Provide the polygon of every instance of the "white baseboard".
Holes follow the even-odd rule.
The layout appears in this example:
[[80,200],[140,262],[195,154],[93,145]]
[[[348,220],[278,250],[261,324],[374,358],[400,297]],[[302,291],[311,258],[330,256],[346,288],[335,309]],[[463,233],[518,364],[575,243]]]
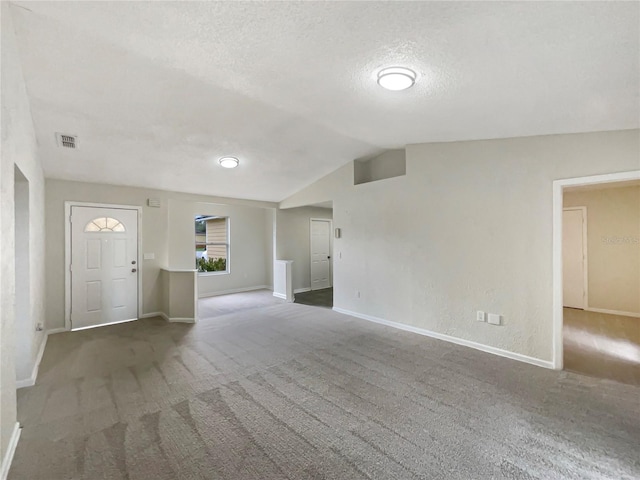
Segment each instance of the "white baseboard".
[[603,309],[597,308],[586,308],[583,310],[598,313],[599,313],[615,315],[632,317],[636,318],[640,318],[640,313],[620,311],[616,310]]
[[513,352],[482,344],[435,332],[405,324],[386,320],[376,317],[347,310],[336,307],[332,307],[334,311],[372,322],[411,332],[479,350],[485,352],[542,367],[552,369],[554,368],[553,362],[531,357]]
[[49,335],[65,332],[67,331],[66,328],[56,328],[45,331],[40,346],[35,362],[32,372],[29,378],[20,380],[16,379],[16,389],[28,387],[35,385],[39,369],[43,356]]
[[196,323],[196,319],[192,318],[172,317],[167,320],[171,323]]
[[294,294],[301,293],[303,293],[311,291],[311,288],[307,287],[303,288],[294,289]]
[[20,437],[21,431],[20,424],[16,422],[11,436],[9,442],[6,453],[4,455],[0,468],[0,480],[7,480],[8,475],[18,442]]
[[173,323],[196,323],[196,319],[192,318],[175,317],[171,317],[167,316],[164,312],[150,312],[142,315],[140,318],[145,318],[160,317],[164,319],[165,321]]
[[67,332],[68,331],[66,328],[62,327],[60,328],[58,328],[47,330],[47,335],[51,335],[59,333]]
[[256,286],[244,287],[239,288],[221,291],[209,292],[200,293],[197,298],[205,298],[217,296],[230,294],[239,293],[264,289],[271,290],[270,286],[266,285],[260,285]]
[[273,296],[282,299],[287,300],[287,296],[284,294],[279,293],[275,292],[273,292]]
[[30,377],[20,380],[16,379],[16,389],[28,387],[35,385],[39,369],[40,364],[44,353],[47,341],[50,331],[45,331],[35,361]]

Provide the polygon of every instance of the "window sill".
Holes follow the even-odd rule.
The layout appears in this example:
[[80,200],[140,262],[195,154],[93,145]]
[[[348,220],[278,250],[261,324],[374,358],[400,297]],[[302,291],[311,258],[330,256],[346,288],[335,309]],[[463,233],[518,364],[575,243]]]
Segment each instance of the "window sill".
[[198,272],[198,276],[210,276],[227,275],[231,273],[227,270],[226,271],[222,271],[202,272]]

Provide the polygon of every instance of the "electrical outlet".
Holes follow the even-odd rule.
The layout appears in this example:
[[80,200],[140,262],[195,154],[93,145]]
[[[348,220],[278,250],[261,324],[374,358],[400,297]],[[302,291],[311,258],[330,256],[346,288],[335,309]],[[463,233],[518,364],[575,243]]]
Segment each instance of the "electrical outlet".
[[501,316],[502,315],[489,313],[488,316],[488,323],[494,325],[501,325]]
[[481,322],[485,322],[485,312],[481,311],[477,311],[476,318],[477,321]]

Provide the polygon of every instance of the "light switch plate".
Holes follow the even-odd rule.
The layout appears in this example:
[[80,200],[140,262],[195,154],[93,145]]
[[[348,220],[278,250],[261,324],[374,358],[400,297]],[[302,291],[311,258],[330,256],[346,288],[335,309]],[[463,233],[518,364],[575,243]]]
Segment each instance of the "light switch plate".
[[501,316],[502,315],[489,313],[488,316],[488,323],[494,325],[501,325]]
[[155,258],[155,254],[153,253],[144,253],[143,255],[143,259],[146,260],[150,260]]
[[485,312],[481,311],[477,311],[477,315],[476,317],[477,321],[481,322],[485,322]]

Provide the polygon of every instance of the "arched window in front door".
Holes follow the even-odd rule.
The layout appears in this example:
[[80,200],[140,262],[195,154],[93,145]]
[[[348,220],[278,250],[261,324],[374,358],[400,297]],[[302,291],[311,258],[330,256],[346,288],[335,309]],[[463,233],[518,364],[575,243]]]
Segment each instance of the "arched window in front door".
[[88,222],[84,228],[84,232],[125,232],[126,230],[123,224],[118,220],[114,218],[110,217],[98,217]]

